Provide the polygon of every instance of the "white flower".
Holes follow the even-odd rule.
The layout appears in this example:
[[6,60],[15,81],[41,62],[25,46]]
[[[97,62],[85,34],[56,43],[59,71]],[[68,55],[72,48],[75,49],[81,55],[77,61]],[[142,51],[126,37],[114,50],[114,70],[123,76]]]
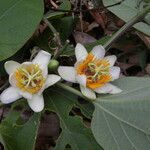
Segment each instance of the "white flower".
[[13,61],[7,61],[4,66],[6,71],[9,75],[9,82],[11,86],[5,90],[4,90],[0,96],[0,98],[1,102],[7,104],[17,100],[18,99],[22,97],[26,98],[29,105],[33,111],[38,112],[42,111],[44,107],[44,101],[42,93],[46,88],[54,84],[60,80],[60,76],[53,74],[48,75],[48,64],[50,60],[51,56],[51,54],[42,50],[37,54],[37,56],[31,61],[33,62],[25,62],[21,64],[17,62]]
[[74,66],[75,67],[64,66],[60,66],[58,69],[59,75],[65,80],[74,83],[79,83],[80,85],[80,89],[83,95],[91,99],[95,99],[96,97],[95,91],[97,93],[112,93],[110,94],[120,93],[122,90],[108,82],[112,81],[119,78],[120,71],[120,67],[114,66],[116,60],[116,56],[114,55],[104,57],[105,53],[105,49],[101,46],[95,46],[92,51],[88,54],[84,46],[78,43],[75,49],[75,53],[77,61]]

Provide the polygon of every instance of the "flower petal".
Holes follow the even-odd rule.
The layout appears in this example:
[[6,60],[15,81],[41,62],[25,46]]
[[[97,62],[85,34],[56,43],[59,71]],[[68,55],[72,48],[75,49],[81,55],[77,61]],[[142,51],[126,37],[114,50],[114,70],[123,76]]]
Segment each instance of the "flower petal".
[[13,73],[9,75],[9,83],[14,87],[16,87],[16,81],[15,74]]
[[0,96],[0,99],[2,103],[7,104],[17,100],[18,99],[22,97],[19,93],[19,90],[16,88],[11,86],[11,87],[8,88],[3,91]]
[[60,76],[53,74],[50,75],[49,74],[46,80],[45,87],[46,88],[53,85],[54,84],[60,80],[62,78]]
[[37,55],[32,61],[34,63],[35,63],[39,64],[41,69],[47,68],[48,65],[51,57],[51,54],[45,51],[41,50]]
[[114,66],[110,68],[110,72],[112,79],[112,81],[119,78],[120,72],[120,68],[116,66]]
[[83,45],[79,43],[78,43],[75,48],[75,54],[77,61],[80,61],[86,59],[87,55],[88,55],[87,51]]
[[31,93],[22,91],[20,89],[19,94],[23,96],[22,97],[26,98],[27,99],[32,99],[32,95],[33,96]]
[[98,59],[103,58],[105,54],[105,48],[104,50],[103,46],[99,45],[97,46],[95,46],[92,50],[91,52],[94,56],[95,57]]
[[29,105],[31,109],[35,112],[39,112],[43,110],[44,106],[44,102],[43,95],[35,95],[37,94],[33,95],[32,99],[27,99]]
[[115,55],[109,55],[111,56],[106,56],[105,59],[109,61],[110,65],[111,68],[113,65],[114,65],[117,58]]
[[14,72],[20,65],[18,62],[14,61],[7,61],[6,63],[5,61],[4,67],[7,73],[10,74]]
[[106,83],[105,85],[99,88],[97,88],[94,90],[96,93],[103,94],[108,93],[112,94],[116,94],[122,92],[122,90],[118,88],[118,87],[113,85],[109,83]]
[[76,77],[76,81],[81,85],[85,87],[86,87],[86,76],[84,75],[77,75]]
[[89,98],[90,99],[96,99],[96,95],[94,91],[88,88],[81,85],[80,84],[80,89],[82,93],[84,96]]
[[61,66],[58,68],[58,72],[61,77],[65,80],[71,82],[76,83],[75,72],[75,68],[73,67],[63,66]]

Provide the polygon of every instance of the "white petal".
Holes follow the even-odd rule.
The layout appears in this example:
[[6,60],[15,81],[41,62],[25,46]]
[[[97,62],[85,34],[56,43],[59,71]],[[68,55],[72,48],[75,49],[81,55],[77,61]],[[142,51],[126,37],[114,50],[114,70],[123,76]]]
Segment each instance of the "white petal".
[[60,76],[53,74],[50,75],[49,74],[46,80],[45,87],[46,88],[53,85],[54,84],[60,80],[62,78]]
[[116,66],[114,66],[110,68],[110,72],[112,79],[112,81],[119,78],[120,72],[120,68]]
[[43,95],[35,95],[37,94],[33,95],[32,99],[27,99],[29,105],[31,109],[35,112],[39,112],[43,110],[44,106],[44,102]]
[[22,91],[20,89],[19,94],[23,96],[22,97],[26,98],[27,99],[32,99],[32,95],[33,96],[31,93]]
[[105,48],[104,50],[103,46],[99,45],[97,46],[96,46],[92,49],[91,53],[98,59],[103,58],[105,54]]
[[44,90],[48,87],[53,85],[61,79],[61,77],[57,75],[53,74],[49,75],[47,76],[49,77],[47,77],[45,85],[39,90],[38,95],[41,95]]
[[5,104],[7,104],[17,100],[18,99],[22,97],[19,93],[19,90],[17,88],[13,87],[10,87],[6,89],[1,93],[0,98],[1,102]]
[[82,93],[84,96],[89,98],[90,99],[96,99],[96,95],[94,91],[88,88],[81,85],[80,84],[80,89]]
[[114,65],[117,58],[115,55],[109,55],[111,56],[106,56],[105,59],[107,59],[109,61],[110,65],[110,67]]
[[75,48],[75,54],[77,61],[80,61],[86,59],[87,55],[88,55],[87,51],[83,45],[79,43],[78,43]]
[[84,75],[76,75],[76,81],[81,85],[85,87],[86,87],[86,76]]
[[13,73],[9,75],[9,83],[14,87],[16,87],[16,82],[15,73],[14,75]]
[[115,86],[109,83],[106,83],[103,87],[97,88],[94,90],[96,93],[103,94],[108,93],[112,94],[116,94],[122,92],[122,90]]
[[73,67],[65,66],[61,66],[58,68],[58,72],[61,77],[65,80],[71,82],[76,83],[75,74],[75,68]]
[[48,65],[51,57],[51,54],[45,51],[41,50],[37,55],[32,61],[34,63],[35,63],[39,64],[41,69],[47,68]]
[[14,72],[20,65],[18,62],[12,61],[8,61],[6,62],[5,62],[4,66],[7,73],[10,74]]

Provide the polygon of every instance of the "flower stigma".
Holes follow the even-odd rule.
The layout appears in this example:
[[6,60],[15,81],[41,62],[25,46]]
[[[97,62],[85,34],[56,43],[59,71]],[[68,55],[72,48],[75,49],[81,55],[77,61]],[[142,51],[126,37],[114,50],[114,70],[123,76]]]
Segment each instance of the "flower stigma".
[[18,87],[23,91],[28,92],[32,94],[34,94],[38,92],[42,87],[45,82],[45,78],[43,76],[42,71],[39,66],[38,64],[24,64],[15,71],[16,85]]

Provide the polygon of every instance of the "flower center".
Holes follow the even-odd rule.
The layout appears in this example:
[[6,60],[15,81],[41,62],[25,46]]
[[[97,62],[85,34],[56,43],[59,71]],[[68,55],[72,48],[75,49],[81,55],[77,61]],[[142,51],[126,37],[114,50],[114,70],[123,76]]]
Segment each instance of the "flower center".
[[91,62],[87,64],[87,68],[85,70],[85,74],[87,77],[87,79],[89,79],[93,81],[93,82],[97,82],[99,80],[105,75],[109,75],[109,66],[105,66],[104,64],[100,64],[99,66],[95,63],[97,62]]
[[34,94],[38,92],[42,87],[45,82],[45,79],[42,74],[42,70],[38,67],[40,66],[36,64],[23,64],[20,68],[19,67],[15,73],[16,82],[16,86],[20,88],[23,91],[30,92],[28,93]]
[[96,59],[93,54],[90,53],[87,57],[82,63],[78,64],[76,70],[77,68],[77,74],[83,75],[82,74],[86,75],[87,79],[87,87],[92,88],[90,89],[94,89],[102,86],[106,83],[110,81],[111,81],[111,76],[109,72],[110,66],[109,62],[107,61],[109,60],[103,59]]

